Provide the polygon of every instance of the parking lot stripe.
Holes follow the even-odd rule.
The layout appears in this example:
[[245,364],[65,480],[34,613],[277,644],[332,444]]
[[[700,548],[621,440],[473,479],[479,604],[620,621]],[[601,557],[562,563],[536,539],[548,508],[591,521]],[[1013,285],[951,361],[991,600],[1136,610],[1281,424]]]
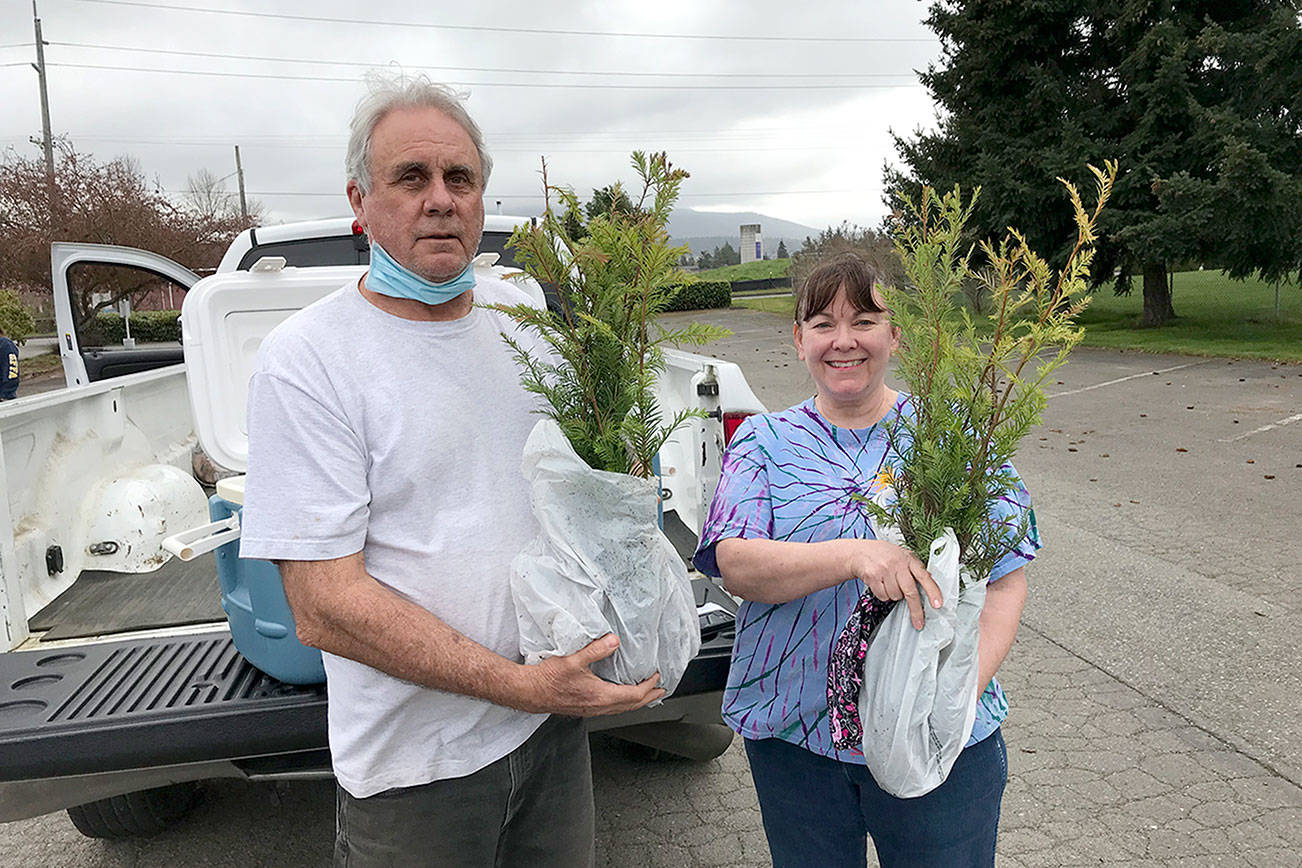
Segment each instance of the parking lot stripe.
[[1084,387],[1055,393],[1047,397],[1051,398],[1066,396],[1092,390],[1155,374],[1162,374],[1190,367],[1208,363],[1211,359],[1188,363],[1154,371],[1147,371],[1126,376]]
[[1260,427],[1254,430],[1232,438],[1223,438],[1218,442],[1227,443],[1236,442],[1258,434],[1302,420],[1302,413],[1294,415]]

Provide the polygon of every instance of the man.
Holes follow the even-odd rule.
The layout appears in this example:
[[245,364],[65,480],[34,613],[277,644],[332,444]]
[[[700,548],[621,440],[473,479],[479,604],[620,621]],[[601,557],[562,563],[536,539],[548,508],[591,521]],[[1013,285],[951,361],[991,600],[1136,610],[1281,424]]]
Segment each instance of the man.
[[0,401],[16,399],[20,380],[19,351],[17,344],[8,337],[4,329],[0,326]]
[[241,555],[278,560],[300,640],[325,651],[329,704],[329,736],[338,791],[336,865],[588,865],[593,857],[593,809],[586,737],[580,717],[632,710],[662,696],[655,677],[635,686],[610,685],[590,673],[589,664],[612,654],[617,642],[610,634],[572,655],[522,666],[508,579],[510,561],[537,532],[519,462],[538,402],[524,390],[501,332],[515,328],[508,319],[474,304],[527,301],[524,293],[501,281],[475,277],[471,263],[484,225],[482,195],[491,167],[479,130],[452,93],[423,79],[374,82],[353,118],[347,160],[349,201],[372,244],[368,274],[288,319],[264,341],[249,392],[249,464]]

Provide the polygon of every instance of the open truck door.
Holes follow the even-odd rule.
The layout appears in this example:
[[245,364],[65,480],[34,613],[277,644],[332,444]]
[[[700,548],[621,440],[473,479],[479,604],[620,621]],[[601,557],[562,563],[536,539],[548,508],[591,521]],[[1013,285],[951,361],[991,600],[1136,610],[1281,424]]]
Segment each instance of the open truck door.
[[[51,244],[51,271],[60,354],[68,388],[123,375],[183,363],[183,352],[178,340],[158,340],[156,335],[131,336],[129,318],[132,304],[154,310],[179,310],[186,292],[201,279],[193,271],[167,258],[144,250],[111,245],[60,242]],[[100,312],[126,313],[122,337],[110,332]]]

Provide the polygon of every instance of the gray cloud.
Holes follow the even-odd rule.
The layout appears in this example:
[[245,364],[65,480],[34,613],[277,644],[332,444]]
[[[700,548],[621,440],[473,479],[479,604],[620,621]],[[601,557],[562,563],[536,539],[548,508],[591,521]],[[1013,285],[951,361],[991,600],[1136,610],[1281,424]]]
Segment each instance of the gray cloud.
[[[497,165],[487,199],[503,198],[506,212],[517,196],[537,197],[539,155],[547,155],[552,179],[585,192],[618,177],[631,180],[627,154],[636,147],[666,151],[693,174],[682,199],[686,207],[759,211],[814,226],[881,218],[881,164],[892,156],[887,129],[908,130],[930,122],[934,109],[911,73],[939,52],[920,20],[926,8],[913,0],[865,4],[768,2],[703,4],[694,2],[550,4],[509,1],[437,10],[386,0],[360,4],[339,2],[227,3],[220,9],[356,19],[566,30],[779,36],[782,40],[750,41],[501,33],[285,20],[71,0],[41,0],[54,130],[100,158],[129,153],[167,190],[182,190],[189,175],[204,167],[221,176],[234,171],[232,145],[240,144],[249,188],[268,205],[272,221],[345,213],[341,170],[344,130],[367,64],[448,67],[426,73],[436,80],[472,83],[469,107],[484,128]],[[40,132],[35,74],[25,64],[0,67],[6,101],[0,109],[0,145],[34,153],[26,138]],[[31,40],[30,8],[13,2],[0,10],[5,45]],[[0,64],[30,61],[33,48],[0,49]],[[218,0],[141,0],[165,5],[219,8]],[[621,88],[524,86],[548,83],[637,85]],[[912,42],[844,42],[861,37],[912,38]],[[286,63],[229,57],[297,58],[313,63]],[[584,71],[601,75],[541,75],[540,70]],[[155,53],[161,51],[225,54],[213,58]],[[779,85],[763,90],[739,89],[748,84]],[[612,76],[616,72],[653,73],[657,76]]]

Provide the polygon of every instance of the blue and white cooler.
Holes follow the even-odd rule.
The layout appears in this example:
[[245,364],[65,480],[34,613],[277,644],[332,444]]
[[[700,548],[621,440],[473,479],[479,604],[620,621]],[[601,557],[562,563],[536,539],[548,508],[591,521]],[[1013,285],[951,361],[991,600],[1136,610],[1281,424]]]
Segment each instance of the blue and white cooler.
[[[182,307],[182,334],[191,406],[198,440],[205,453],[220,467],[241,473],[247,470],[248,442],[246,412],[248,385],[261,339],[289,315],[361,276],[365,266],[285,268],[283,258],[269,257],[259,261],[252,270],[217,274],[201,280],[187,294]],[[223,606],[236,648],[257,668],[286,683],[309,684],[325,681],[320,651],[299,643],[278,568],[270,561],[240,558],[238,551],[245,476],[235,476],[220,480],[209,502],[211,523],[168,537],[163,546],[185,561],[214,550]]]

